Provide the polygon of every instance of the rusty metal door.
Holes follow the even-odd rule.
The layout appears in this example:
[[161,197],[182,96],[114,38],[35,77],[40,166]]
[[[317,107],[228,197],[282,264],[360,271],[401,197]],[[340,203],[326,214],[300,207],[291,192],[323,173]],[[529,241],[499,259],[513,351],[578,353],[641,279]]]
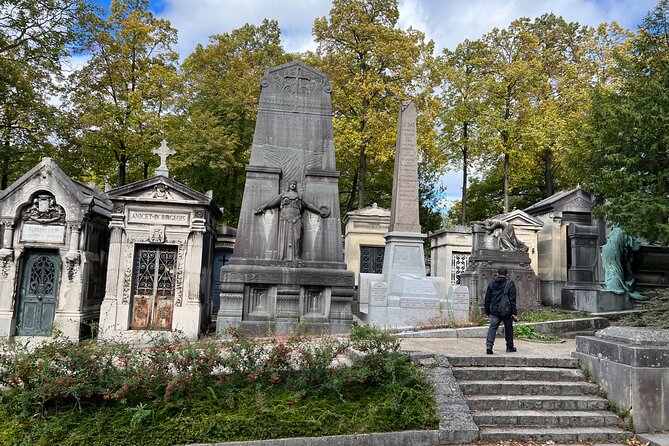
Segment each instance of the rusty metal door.
[[177,250],[177,246],[149,245],[137,245],[135,250],[134,265],[132,303],[132,314],[131,329],[144,330],[170,330],[172,326],[172,317],[174,304]]

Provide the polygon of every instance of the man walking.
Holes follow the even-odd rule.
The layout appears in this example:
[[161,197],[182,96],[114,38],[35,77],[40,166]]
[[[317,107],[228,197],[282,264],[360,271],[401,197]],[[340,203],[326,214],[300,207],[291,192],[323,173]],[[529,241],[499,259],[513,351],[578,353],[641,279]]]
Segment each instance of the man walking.
[[513,334],[513,321],[517,321],[516,296],[516,287],[513,281],[508,279],[508,272],[506,268],[501,267],[498,270],[495,280],[489,283],[486,292],[484,305],[486,317],[490,318],[490,324],[487,335],[486,342],[486,354],[493,354],[493,347],[496,336],[496,332],[501,322],[503,322],[505,330],[506,352],[515,352],[518,350],[514,347]]

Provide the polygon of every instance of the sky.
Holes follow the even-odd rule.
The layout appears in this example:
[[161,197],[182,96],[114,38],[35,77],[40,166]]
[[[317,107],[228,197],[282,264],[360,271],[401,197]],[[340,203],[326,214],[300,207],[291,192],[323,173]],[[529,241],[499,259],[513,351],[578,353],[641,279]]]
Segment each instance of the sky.
[[[444,48],[453,49],[465,39],[477,39],[495,27],[504,28],[519,17],[535,18],[549,11],[579,24],[596,26],[603,22],[615,21],[625,28],[635,29],[649,10],[655,7],[659,0],[399,0],[400,15],[399,28],[413,27],[422,31],[435,42],[435,50],[439,55]],[[210,35],[228,32],[247,23],[259,25],[264,18],[277,19],[282,32],[282,42],[287,52],[298,52],[317,49],[311,34],[314,18],[327,16],[331,7],[331,0],[150,0],[150,7],[156,16],[169,20],[174,28],[178,30],[179,42],[175,49],[180,53],[182,59],[192,52],[198,43],[206,45]],[[461,199],[461,172],[449,172],[441,178],[446,190],[444,198],[448,200]],[[110,0],[97,0],[101,6],[108,7]]]

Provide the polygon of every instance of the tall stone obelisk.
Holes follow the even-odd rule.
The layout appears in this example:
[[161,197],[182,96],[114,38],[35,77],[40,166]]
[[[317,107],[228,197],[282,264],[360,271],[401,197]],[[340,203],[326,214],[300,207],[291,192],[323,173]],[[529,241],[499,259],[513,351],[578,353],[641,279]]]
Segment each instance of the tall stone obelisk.
[[386,244],[382,274],[360,274],[360,317],[368,323],[389,328],[405,328],[441,318],[445,305],[445,278],[426,277],[423,244],[426,235],[422,234],[419,219],[419,205],[417,155],[416,111],[414,103],[409,100],[403,100],[399,114],[393,184],[393,191],[389,232],[385,235]]

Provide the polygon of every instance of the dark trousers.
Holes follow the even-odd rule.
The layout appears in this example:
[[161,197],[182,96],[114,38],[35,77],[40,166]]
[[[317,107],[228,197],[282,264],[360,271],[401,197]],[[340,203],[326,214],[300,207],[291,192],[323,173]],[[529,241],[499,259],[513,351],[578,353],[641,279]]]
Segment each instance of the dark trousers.
[[513,337],[513,321],[511,316],[505,317],[494,316],[491,316],[491,320],[486,339],[486,348],[492,349],[496,337],[496,333],[499,326],[502,321],[504,324],[505,336],[506,344],[507,348],[511,348],[514,346]]

